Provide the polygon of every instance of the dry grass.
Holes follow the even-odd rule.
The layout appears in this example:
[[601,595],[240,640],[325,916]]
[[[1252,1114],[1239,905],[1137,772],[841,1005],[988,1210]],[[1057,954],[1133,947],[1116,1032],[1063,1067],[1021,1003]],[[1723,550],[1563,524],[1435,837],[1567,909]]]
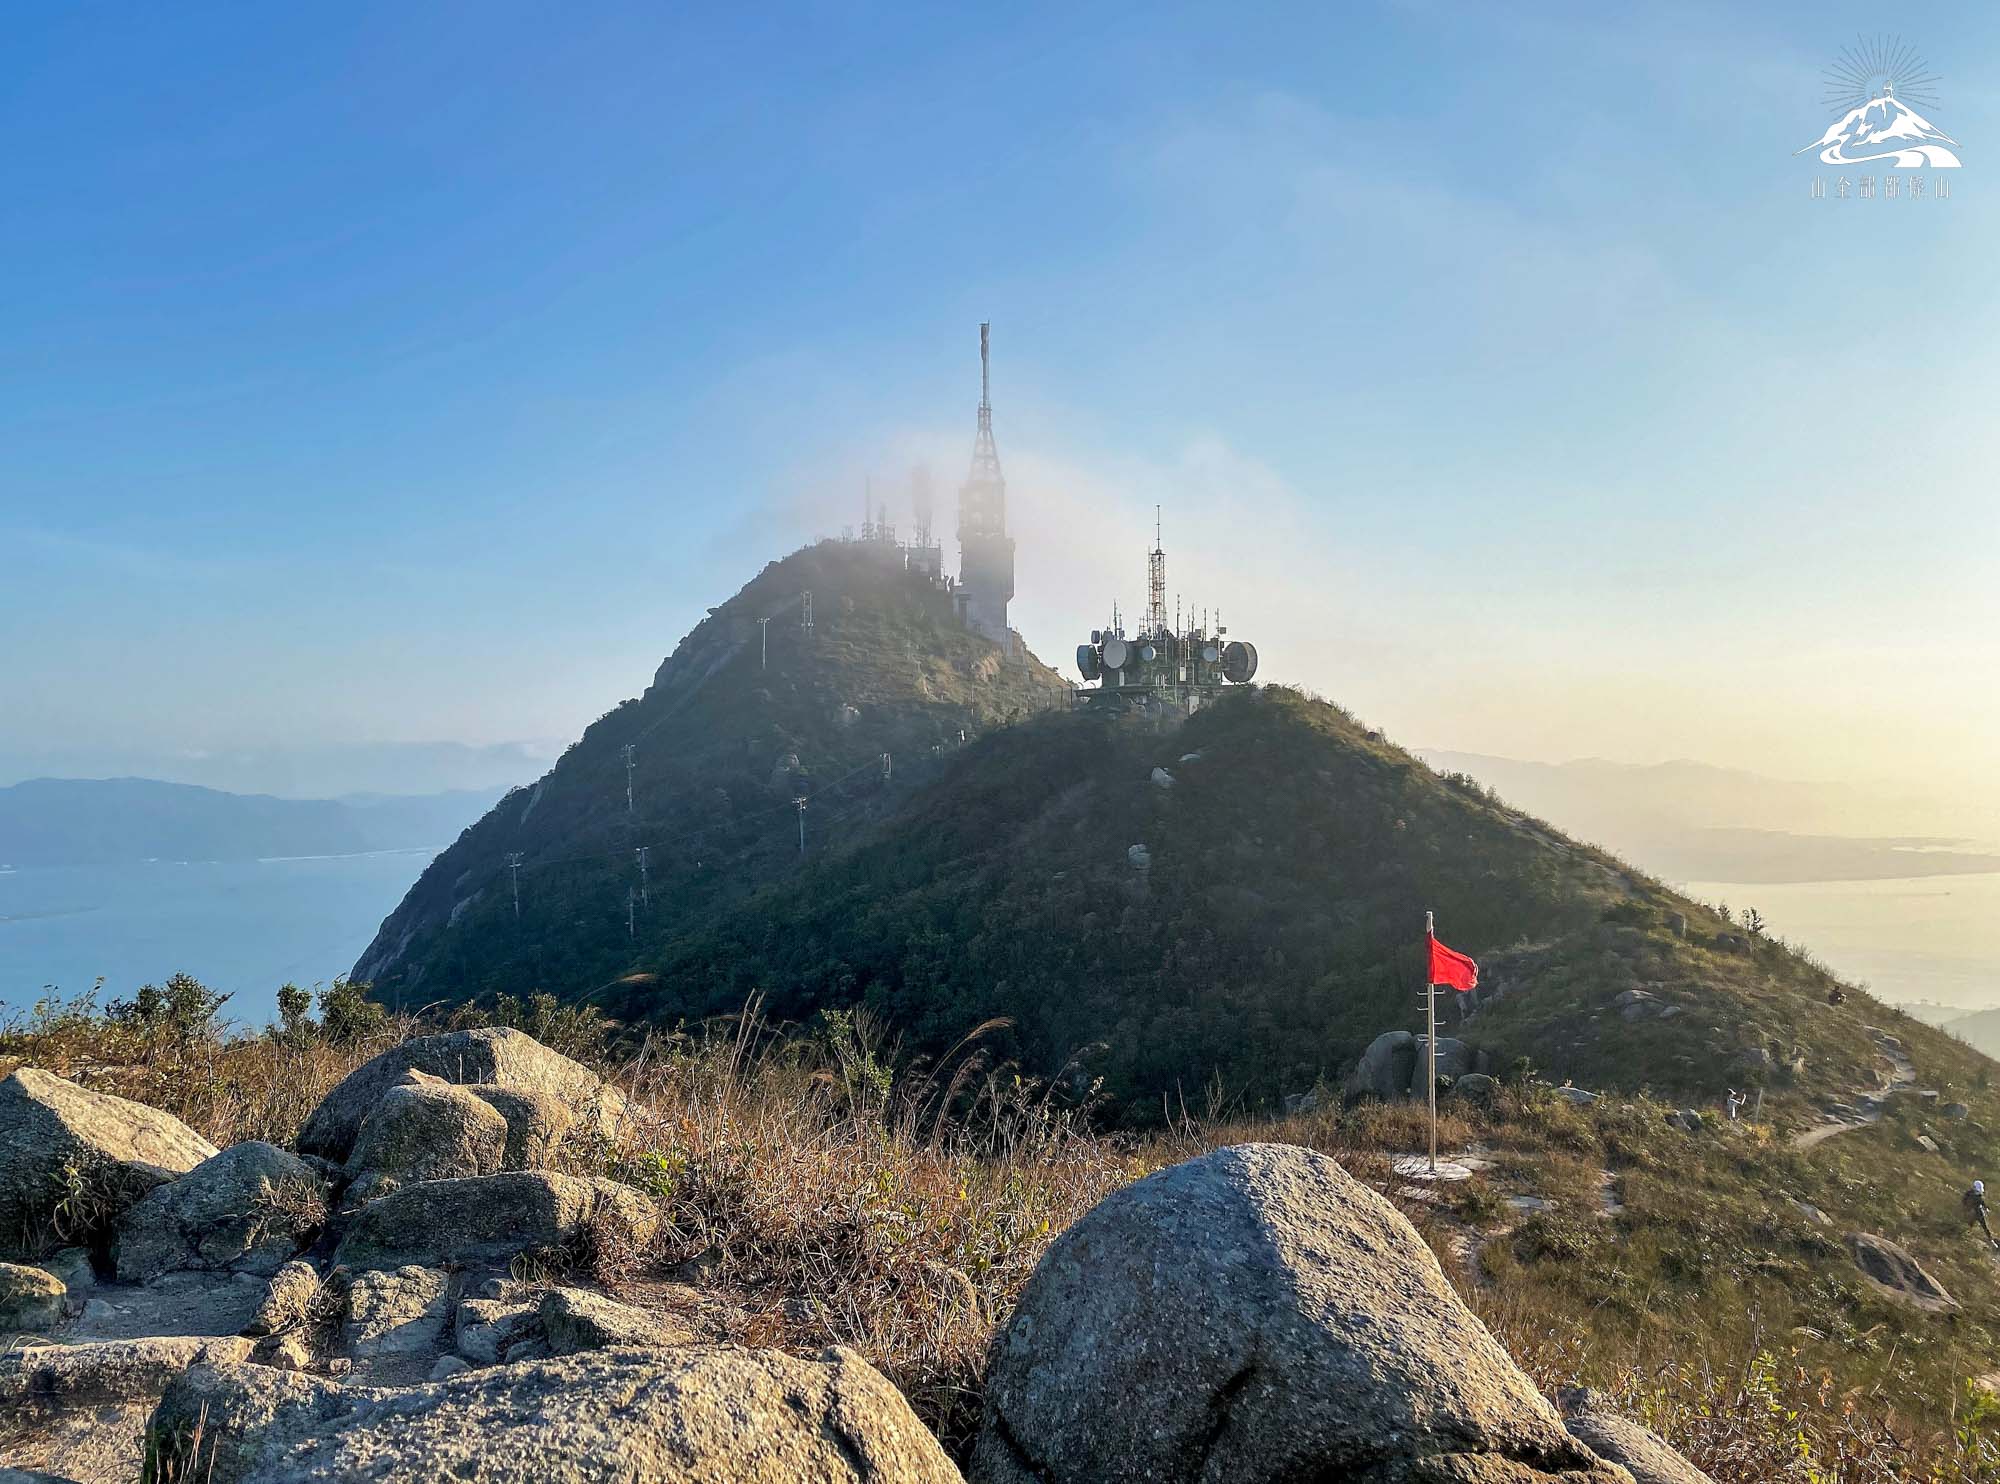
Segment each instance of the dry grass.
[[[1679,1147],[1660,1144],[1650,1107],[1578,1109],[1550,1096],[1509,1091],[1492,1110],[1451,1109],[1443,1129],[1446,1146],[1486,1149],[1495,1171],[1433,1204],[1401,1199],[1390,1156],[1424,1146],[1422,1109],[1371,1105],[1268,1123],[1187,1121],[1143,1139],[1105,1137],[1031,1085],[983,1065],[975,1042],[934,1068],[892,1074],[893,1056],[863,1024],[836,1020],[810,1036],[781,1036],[751,1015],[701,1035],[651,1037],[635,1055],[600,1067],[628,1092],[631,1111],[610,1145],[569,1145],[563,1156],[575,1169],[611,1174],[655,1196],[667,1214],[662,1236],[649,1250],[595,1253],[598,1276],[631,1298],[686,1282],[732,1307],[744,1340],[809,1353],[831,1342],[853,1347],[893,1379],[949,1448],[962,1457],[978,1418],[981,1374],[989,1344],[1049,1242],[1113,1188],[1205,1149],[1245,1140],[1281,1140],[1323,1150],[1403,1206],[1434,1246],[1471,1306],[1546,1390],[1590,1383],[1664,1433],[1723,1484],[1992,1484],[2000,1478],[1991,1404],[1967,1387],[1944,1399],[1896,1389],[1894,1355],[1857,1380],[1778,1324],[1768,1334],[1745,1305],[1683,1292],[1671,1316],[1649,1324],[1607,1302],[1583,1275],[1650,1261],[1663,1232],[1636,1223],[1616,1236],[1594,1213],[1604,1166],[1617,1165],[1641,1194]],[[285,1144],[325,1089],[383,1045],[419,1028],[405,1021],[345,1047],[303,1034],[136,1048],[117,1031],[75,1020],[0,1032],[0,1073],[21,1060],[172,1110],[219,1145],[254,1136]],[[1527,1187],[1557,1199],[1564,1216],[1530,1239],[1503,1198]],[[1746,1129],[1735,1144],[1714,1146],[1717,1164],[1777,1157]],[[1604,1242],[1566,1266],[1562,1242]],[[1481,1272],[1457,1261],[1471,1236]]]

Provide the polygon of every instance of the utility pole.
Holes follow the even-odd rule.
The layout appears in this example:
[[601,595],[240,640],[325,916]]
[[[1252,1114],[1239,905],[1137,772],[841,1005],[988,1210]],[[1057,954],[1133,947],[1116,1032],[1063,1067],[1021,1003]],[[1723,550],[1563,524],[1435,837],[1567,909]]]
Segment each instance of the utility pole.
[[627,905],[628,929],[628,940],[635,940],[636,932],[635,914],[634,907],[635,897],[632,889],[628,886]]
[[519,852],[509,852],[504,858],[511,875],[514,914],[518,922],[520,915],[520,904],[518,884],[518,872],[523,860],[523,854]]
[[770,620],[769,616],[758,620],[760,624],[760,672],[766,671],[768,667],[768,627]]
[[801,855],[805,854],[806,844],[804,817],[808,799],[804,796],[795,796],[793,802],[798,812],[799,844],[799,850]]
[[650,906],[648,872],[649,847],[642,846],[635,849],[640,877],[640,896],[643,904]]
[[633,779],[635,744],[627,743],[622,750],[627,776],[627,803],[628,819],[634,815],[634,802]]

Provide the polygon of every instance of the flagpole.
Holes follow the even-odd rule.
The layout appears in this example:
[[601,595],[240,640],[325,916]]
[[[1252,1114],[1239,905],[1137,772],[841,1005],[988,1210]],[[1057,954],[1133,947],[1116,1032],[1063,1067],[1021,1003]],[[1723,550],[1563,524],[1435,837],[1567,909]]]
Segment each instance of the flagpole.
[[1429,1142],[1429,1169],[1434,1178],[1437,1173],[1438,1133],[1436,1058],[1437,1023],[1436,1016],[1436,985],[1430,971],[1430,941],[1434,935],[1434,913],[1426,911],[1426,984],[1427,1022],[1426,1057],[1430,1135]]

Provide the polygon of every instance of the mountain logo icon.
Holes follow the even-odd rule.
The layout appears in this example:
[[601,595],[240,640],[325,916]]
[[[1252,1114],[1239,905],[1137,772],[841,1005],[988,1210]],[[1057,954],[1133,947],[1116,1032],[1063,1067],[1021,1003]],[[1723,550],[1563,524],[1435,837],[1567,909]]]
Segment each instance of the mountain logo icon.
[[1862,38],[1844,50],[1824,75],[1826,104],[1844,112],[1822,135],[1794,153],[1817,152],[1820,161],[1837,166],[1879,161],[1903,168],[1959,168],[1958,143],[1912,106],[1936,108],[1935,77],[1914,50],[1898,38]]

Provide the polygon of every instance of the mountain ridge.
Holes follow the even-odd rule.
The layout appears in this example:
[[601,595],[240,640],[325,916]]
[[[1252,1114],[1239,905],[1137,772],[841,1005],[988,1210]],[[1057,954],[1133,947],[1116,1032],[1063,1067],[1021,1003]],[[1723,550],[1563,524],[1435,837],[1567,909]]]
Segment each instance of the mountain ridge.
[[155,859],[235,861],[293,855],[331,855],[439,845],[498,797],[498,790],[467,790],[415,795],[300,800],[135,777],[95,779],[35,778],[0,788],[0,863],[20,867],[108,864]]

